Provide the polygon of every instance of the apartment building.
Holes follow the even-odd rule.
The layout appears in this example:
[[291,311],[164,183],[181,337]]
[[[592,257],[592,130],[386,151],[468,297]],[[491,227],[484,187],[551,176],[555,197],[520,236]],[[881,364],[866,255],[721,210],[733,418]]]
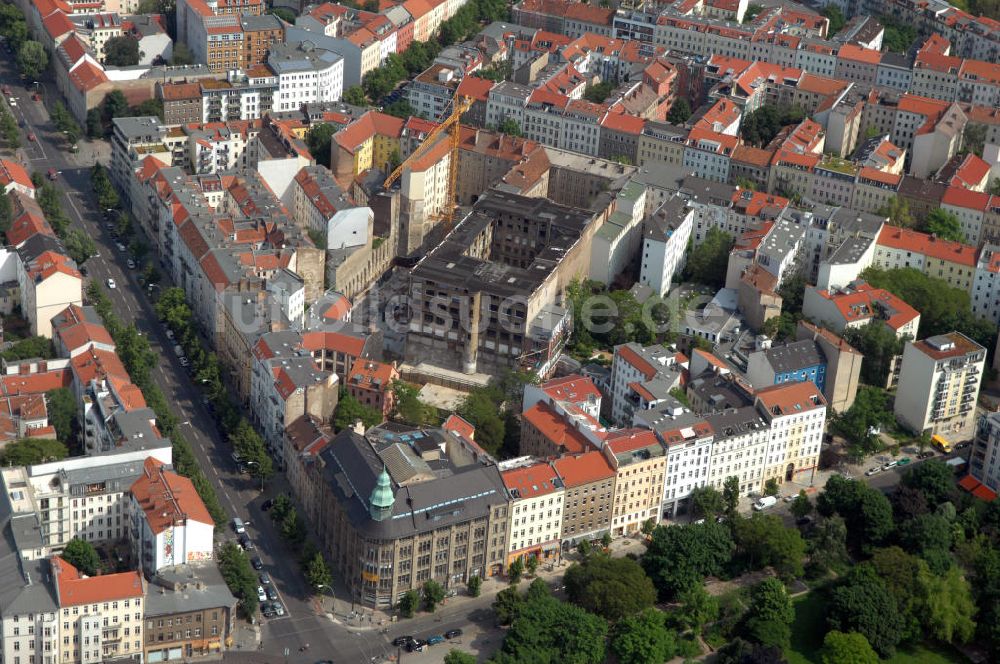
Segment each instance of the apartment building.
[[976,274],[973,289],[970,294],[973,313],[977,316],[1000,324],[1000,247],[994,244],[984,244],[980,250],[977,260]]
[[602,450],[607,460],[614,469],[616,477],[614,488],[613,511],[611,530],[613,536],[623,536],[638,532],[646,521],[659,522],[666,468],[666,451],[654,432],[647,429],[629,428],[610,433]]
[[630,426],[636,414],[649,409],[670,398],[670,391],[680,386],[685,356],[660,345],[645,347],[632,342],[615,347],[611,371],[611,420],[623,426]]
[[951,286],[967,292],[972,289],[976,268],[976,251],[975,247],[904,228],[885,226],[879,235],[873,261],[875,266],[885,269],[912,267],[931,277],[943,280]]
[[674,279],[684,267],[686,252],[693,230],[695,213],[683,196],[677,196],[667,201],[652,214],[643,220],[643,227],[639,283],[649,286],[659,297],[664,297],[672,286]]
[[243,33],[243,43],[245,51],[244,60],[245,65],[248,70],[266,63],[268,53],[274,45],[282,43],[284,35],[281,21],[275,16],[268,14],[255,15],[251,14],[240,15],[240,22]]
[[510,496],[510,523],[506,562],[507,566],[519,559],[534,558],[541,562],[559,557],[561,551],[560,540],[565,494],[565,490],[561,480],[552,465],[547,462],[535,462],[529,459],[520,458],[499,464],[503,482]]
[[62,642],[52,649],[61,653],[61,661],[82,664],[96,664],[120,658],[142,657],[145,581],[138,571],[100,575],[96,577],[88,577],[60,557],[54,555],[50,560],[52,579],[61,615],[54,621],[63,623],[57,634]]
[[345,84],[344,67],[344,59],[337,52],[315,46],[307,40],[299,43],[288,42],[270,47],[267,63],[278,79],[278,90],[274,97],[272,108],[276,111],[297,110],[305,104],[340,101]]
[[185,565],[177,568],[163,570],[149,581],[144,612],[144,657],[146,662],[167,661],[180,657],[195,658],[216,655],[225,651],[235,625],[237,603],[214,563]]
[[800,483],[810,482],[818,466],[819,456],[827,412],[827,404],[822,394],[812,382],[798,382],[768,387],[757,390],[755,405],[771,429],[772,444],[768,451],[765,463],[764,480],[775,479],[779,484],[788,481]]
[[601,451],[593,449],[581,454],[563,456],[552,461],[551,464],[563,486],[563,513],[560,531],[560,538],[564,550],[574,547],[581,541],[599,539],[605,532],[610,532],[616,479],[615,472]]
[[[415,430],[387,425],[369,430],[364,438],[351,430],[342,431],[321,451],[306,473],[318,489],[317,521],[311,525],[337,573],[362,606],[387,607],[395,605],[401,595],[433,579],[451,589],[476,576],[487,578],[501,574],[506,567],[508,546],[509,496],[496,465],[479,463],[478,446],[457,432],[440,429]],[[557,535],[560,520],[555,518]]]
[[214,522],[190,479],[179,475],[154,458],[149,458],[143,463],[142,475],[130,486],[127,510],[130,522],[128,533],[135,557],[146,577],[152,576],[165,567],[211,560],[214,552]]
[[550,380],[536,386],[526,384],[522,402],[521,433],[519,452],[523,455],[539,457],[557,457],[567,454],[582,454],[589,450],[599,449],[607,432],[600,423],[601,393],[590,379],[576,374]]
[[894,413],[901,423],[916,434],[930,433],[946,436],[968,434],[974,422],[976,405],[985,364],[986,349],[959,332],[952,332],[906,343],[904,350],[894,408]]
[[393,388],[393,382],[399,379],[399,374],[394,365],[365,359],[359,359],[354,363],[347,386],[348,393],[360,403],[381,413],[383,418],[387,418],[391,412],[395,402]]
[[636,415],[636,423],[651,428],[666,449],[666,464],[662,490],[661,515],[663,519],[674,519],[677,515],[688,513],[691,492],[706,485],[708,481],[713,437],[713,430],[703,417],[691,412],[674,399],[653,409]]
[[1000,491],[1000,462],[998,462],[998,446],[1000,446],[1000,413],[994,412],[981,416],[978,420],[972,451],[969,460],[969,473],[973,478],[987,487],[993,494],[994,499]]
[[919,327],[920,313],[888,291],[874,288],[862,281],[856,281],[841,289],[825,290],[807,286],[803,303],[803,315],[819,325],[827,326],[835,332],[841,333],[847,328],[859,328],[872,322],[877,322],[887,326],[900,338],[907,337],[915,339]]
[[727,478],[737,477],[741,496],[763,491],[765,472],[771,440],[771,430],[757,409],[752,406],[740,406],[706,414],[705,421],[714,433],[706,485],[721,491]]

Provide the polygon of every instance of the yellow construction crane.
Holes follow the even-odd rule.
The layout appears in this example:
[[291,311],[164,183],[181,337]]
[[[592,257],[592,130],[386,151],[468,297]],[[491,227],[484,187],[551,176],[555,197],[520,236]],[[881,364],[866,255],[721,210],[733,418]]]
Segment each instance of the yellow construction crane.
[[457,179],[459,147],[461,138],[459,121],[462,115],[471,107],[473,100],[468,97],[456,97],[453,101],[452,110],[449,116],[445,118],[429,133],[421,144],[387,177],[384,183],[384,188],[388,189],[400,176],[405,169],[428,149],[433,146],[439,136],[447,130],[450,134],[449,139],[451,143],[448,187],[444,209],[439,217],[447,224],[446,228],[450,230],[456,207],[456,185]]

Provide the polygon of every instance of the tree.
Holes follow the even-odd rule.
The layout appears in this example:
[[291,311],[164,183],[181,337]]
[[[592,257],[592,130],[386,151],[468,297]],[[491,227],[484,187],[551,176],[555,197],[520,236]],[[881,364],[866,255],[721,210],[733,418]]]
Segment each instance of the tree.
[[955,488],[954,474],[950,467],[940,460],[932,459],[908,469],[903,475],[899,485],[920,491],[928,505],[938,505],[949,500]]
[[897,337],[894,331],[879,321],[873,321],[863,326],[844,329],[843,338],[864,357],[861,370],[861,380],[868,385],[881,388],[886,387],[893,359],[897,356],[902,354],[906,339]]
[[763,147],[771,141],[783,127],[792,124],[798,124],[805,116],[804,110],[797,106],[778,106],[765,104],[754,111],[745,115],[741,122],[740,131],[741,136],[748,142],[759,147]]
[[457,649],[452,649],[444,656],[444,664],[476,664],[477,660],[475,656]]
[[676,598],[680,606],[670,615],[670,619],[683,631],[689,631],[694,635],[700,634],[703,626],[715,620],[719,614],[719,600],[707,592],[703,584],[696,584],[682,593]]
[[296,13],[287,7],[271,7],[267,12],[290,24],[294,24],[296,19]]
[[733,237],[713,225],[708,231],[703,242],[695,246],[689,255],[685,268],[685,280],[694,281],[715,288],[720,288],[724,285],[730,250],[733,243]]
[[475,388],[464,398],[456,412],[476,428],[476,442],[490,453],[497,454],[503,445],[506,428],[506,424],[499,409],[499,403],[503,397],[497,394],[495,389],[487,388]]
[[26,439],[19,439],[4,446],[0,451],[0,466],[25,466],[63,459],[69,454],[66,445],[56,440],[37,438],[30,438]]
[[79,265],[87,261],[89,258],[97,253],[96,246],[91,236],[75,228],[69,230],[63,239],[63,242],[69,256]]
[[723,487],[723,496],[725,515],[731,520],[736,517],[740,494],[739,478],[735,476],[729,476],[724,480]]
[[921,624],[923,610],[921,606],[927,581],[931,574],[926,562],[904,551],[898,545],[875,550],[867,566],[871,567],[876,575],[884,584],[890,595],[894,598],[901,621],[901,640],[923,639]]
[[42,44],[36,41],[28,40],[23,43],[17,52],[16,61],[19,68],[24,75],[30,79],[36,79],[46,68],[48,64],[48,56]]
[[842,29],[846,22],[846,20],[840,7],[834,4],[827,4],[822,11],[822,15],[828,18],[830,22],[827,37],[831,38]]
[[913,44],[917,37],[916,27],[908,23],[900,23],[895,19],[885,15],[877,18],[884,28],[883,43],[883,50],[900,53],[906,53],[907,49]]
[[306,134],[305,141],[310,153],[316,161],[318,163],[329,168],[331,156],[331,140],[335,130],[334,126],[328,123],[322,123],[312,126]]
[[174,43],[171,61],[171,65],[176,66],[190,65],[195,63],[194,56],[188,47],[182,41],[175,41]]
[[364,89],[359,85],[355,85],[348,88],[344,93],[342,98],[345,103],[357,106],[363,107],[367,105],[367,101]]
[[300,518],[297,511],[293,508],[282,520],[280,524],[280,533],[284,539],[293,545],[301,545],[307,535],[307,528]]
[[667,115],[667,121],[676,125],[682,125],[690,118],[692,111],[690,104],[686,98],[682,97],[678,97],[672,105]]
[[51,341],[45,337],[36,335],[14,342],[13,346],[7,350],[0,353],[0,357],[9,362],[14,362],[29,359],[50,359],[54,357],[54,353]]
[[976,624],[973,619],[977,610],[969,584],[963,576],[958,568],[953,566],[942,575],[928,575],[924,594],[923,613],[924,628],[931,637],[943,642],[954,643],[967,643],[975,632]]
[[501,133],[514,137],[520,137],[523,135],[520,127],[516,120],[510,118],[506,118],[498,125],[497,130]]
[[666,527],[661,525],[655,530],[647,546],[646,552],[641,559],[641,564],[656,588],[662,602],[672,599],[678,594],[703,581],[704,577],[717,575],[722,572],[723,566],[729,563],[734,547],[733,541],[728,528],[719,523],[707,522],[702,524],[692,524]]
[[656,599],[656,590],[639,563],[629,558],[615,558],[605,555],[594,555],[574,564],[565,572],[564,581],[569,601],[612,622],[637,613],[653,605]]
[[758,569],[772,565],[781,575],[795,577],[802,575],[805,552],[805,543],[799,531],[791,528],[785,528],[779,516],[754,513],[751,518],[737,520],[734,524],[734,538],[736,542],[736,552],[748,569]]
[[885,204],[876,211],[876,214],[887,217],[891,225],[903,227],[912,227],[914,224],[914,220],[910,212],[907,199],[895,196],[887,200]]
[[[855,632],[845,633],[835,630],[827,633],[824,639],[823,648],[820,654],[822,664],[878,664],[879,660],[878,656],[874,651],[864,636]],[[834,5],[828,5],[828,8]]]
[[788,664],[783,655],[782,649],[772,646],[768,646],[758,643],[752,643],[738,637],[719,650],[716,664]]
[[764,491],[764,496],[777,496],[780,492],[780,488],[776,478],[770,478],[765,482]]
[[953,536],[952,523],[946,518],[936,514],[922,514],[906,522],[900,529],[899,538],[902,545],[906,550],[922,556],[929,551],[942,551],[947,552],[951,547]]
[[100,569],[100,558],[94,546],[89,542],[74,537],[65,547],[61,555],[64,560],[78,569],[79,571],[88,576],[96,576]]
[[853,569],[843,584],[833,590],[830,596],[827,619],[830,628],[844,632],[855,631],[865,636],[872,648],[882,657],[891,657],[902,636],[904,623],[900,615],[896,601],[883,582],[870,567],[860,566]]
[[694,516],[698,518],[710,519],[714,519],[725,511],[725,501],[723,495],[713,487],[709,486],[704,486],[692,490],[690,497]]
[[381,423],[384,419],[380,411],[360,403],[357,399],[344,390],[340,397],[334,414],[333,423],[336,430],[341,431],[352,427],[359,419],[366,430]]
[[888,405],[889,396],[883,389],[863,384],[858,390],[855,400],[849,409],[834,419],[831,428],[837,433],[847,439],[849,448],[857,457],[863,457],[881,450],[884,445],[875,430],[892,422],[895,418]]
[[433,579],[425,582],[422,588],[422,597],[424,609],[429,612],[433,613],[438,605],[445,597],[446,592],[442,585]]
[[305,574],[307,581],[312,587],[317,590],[323,586],[330,586],[332,582],[332,575],[321,553],[317,551],[307,563]]
[[798,519],[802,518],[809,515],[813,512],[814,508],[813,504],[803,489],[799,493],[792,502],[790,508],[791,513]]
[[526,559],[525,565],[527,574],[530,576],[535,576],[539,563],[539,558],[535,555],[528,555]]
[[221,575],[232,593],[239,599],[239,606],[241,613],[249,619],[255,615],[258,605],[258,598],[256,590],[258,583],[256,572],[252,568],[246,553],[236,542],[228,541],[219,547],[216,558]]
[[480,576],[476,575],[470,577],[467,583],[468,592],[471,597],[479,597],[481,593],[481,588],[482,580]]
[[927,215],[924,226],[922,230],[927,233],[935,235],[941,239],[964,243],[967,241],[959,219],[956,215],[941,208],[936,208]]
[[104,118],[107,124],[114,118],[121,117],[128,113],[129,107],[127,100],[121,90],[114,89],[106,95],[102,105],[104,109]]
[[610,646],[621,664],[661,664],[671,658],[675,653],[676,645],[674,634],[665,627],[663,614],[657,609],[650,607],[635,615],[626,617],[616,624],[613,630]]
[[157,117],[162,121],[164,116],[163,113],[163,105],[162,100],[154,98],[144,100],[130,109],[130,113],[135,116],[153,116]]
[[116,37],[112,37],[105,42],[104,49],[105,56],[104,60],[104,64],[117,67],[131,67],[139,64],[140,57],[138,41],[130,36],[123,35]]
[[763,581],[751,590],[750,606],[745,624],[746,635],[752,640],[764,645],[785,648],[789,645],[791,633],[790,626],[794,618],[794,611],[785,587],[778,579],[771,577]]
[[524,603],[506,636],[501,650],[494,658],[495,664],[510,664],[530,661],[573,662],[580,664],[597,664],[604,662],[608,627],[606,621],[571,604],[563,602],[549,596],[532,598]]
[[847,525],[848,532],[855,547],[877,546],[891,534],[894,528],[892,507],[888,500],[881,492],[862,483],[848,480],[840,476],[833,476],[828,481],[823,491],[817,499],[817,509],[823,516],[829,516],[835,513],[843,517]]
[[614,89],[614,84],[610,81],[602,81],[602,82],[588,86],[584,94],[584,98],[589,101],[601,105]]
[[508,576],[510,584],[517,584],[520,580],[524,572],[525,565],[522,557],[519,557],[509,564],[508,572]]
[[394,418],[415,426],[429,425],[437,422],[438,418],[432,407],[420,401],[418,391],[414,386],[399,380],[394,380],[391,388],[395,398],[393,414]]
[[518,589],[516,585],[512,585],[500,591],[499,591],[492,605],[498,625],[508,625],[512,624],[518,615],[525,601]]
[[846,546],[847,530],[844,519],[839,516],[833,516],[821,520],[813,530],[810,542],[810,565],[818,571],[823,572],[831,570],[838,570],[849,561],[849,557]]
[[77,410],[76,400],[69,388],[57,388],[46,392],[46,399],[48,419],[56,431],[57,440],[61,443],[66,443],[76,436]]
[[398,604],[398,608],[403,618],[412,618],[421,601],[420,594],[415,590],[409,590],[400,597]]

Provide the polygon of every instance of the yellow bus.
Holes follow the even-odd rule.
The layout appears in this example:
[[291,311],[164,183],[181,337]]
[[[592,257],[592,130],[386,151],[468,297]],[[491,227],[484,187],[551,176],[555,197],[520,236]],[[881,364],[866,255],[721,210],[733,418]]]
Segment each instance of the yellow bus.
[[938,435],[934,435],[931,440],[931,445],[936,449],[945,454],[952,453],[952,446],[942,437]]

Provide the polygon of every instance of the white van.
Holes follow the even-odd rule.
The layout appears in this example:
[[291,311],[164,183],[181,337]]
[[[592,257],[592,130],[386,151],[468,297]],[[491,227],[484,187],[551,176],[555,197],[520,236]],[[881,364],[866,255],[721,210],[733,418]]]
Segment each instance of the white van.
[[244,522],[239,518],[233,518],[232,525],[235,533],[239,534],[243,534],[246,532]]
[[755,511],[761,511],[769,508],[773,506],[777,503],[777,498],[774,496],[765,496],[756,501],[752,506]]

